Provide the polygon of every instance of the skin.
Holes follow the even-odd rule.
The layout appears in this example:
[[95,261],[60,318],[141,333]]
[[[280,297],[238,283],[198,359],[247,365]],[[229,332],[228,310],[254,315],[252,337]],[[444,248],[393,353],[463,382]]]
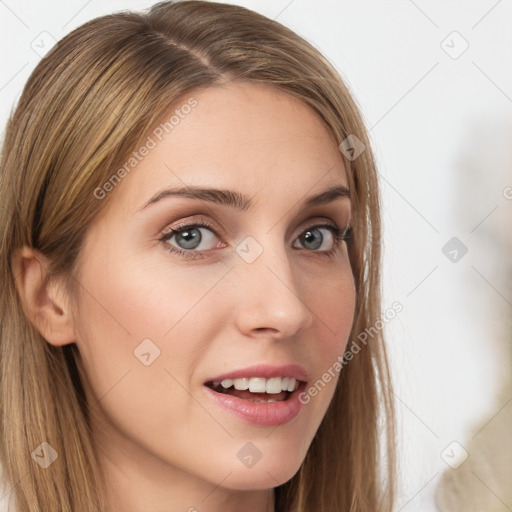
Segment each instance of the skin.
[[[298,100],[268,85],[241,83],[205,89],[192,95],[199,103],[112,192],[111,200],[89,228],[80,256],[78,279],[81,285],[80,308],[73,316],[65,290],[57,284],[44,288],[45,258],[26,247],[20,254],[20,288],[34,322],[50,344],[77,343],[86,373],[87,399],[92,408],[94,434],[106,473],[113,511],[259,511],[273,510],[272,488],[289,480],[298,470],[329,405],[338,379],[332,379],[292,422],[276,427],[257,426],[232,416],[207,397],[203,384],[210,377],[258,363],[299,363],[308,371],[310,386],[335,362],[346,346],[354,315],[355,291],[346,242],[335,242],[327,228],[313,230],[324,237],[320,248],[308,248],[299,237],[313,226],[331,221],[344,231],[350,220],[350,199],[338,197],[328,204],[304,209],[299,202],[334,185],[348,186],[344,166],[334,138],[315,112]],[[169,197],[140,210],[152,196],[166,187],[192,185],[236,190],[252,198],[255,205],[245,212],[191,198]],[[212,223],[214,229],[200,228],[202,257],[184,257],[167,251],[169,245],[180,248],[178,239],[160,241],[163,232],[181,222],[199,221],[198,214]],[[264,249],[255,262],[247,263],[235,249],[249,235]],[[143,365],[133,352],[147,338],[161,351],[149,366]],[[253,443],[263,455],[254,466],[247,468],[236,455],[247,442]]]

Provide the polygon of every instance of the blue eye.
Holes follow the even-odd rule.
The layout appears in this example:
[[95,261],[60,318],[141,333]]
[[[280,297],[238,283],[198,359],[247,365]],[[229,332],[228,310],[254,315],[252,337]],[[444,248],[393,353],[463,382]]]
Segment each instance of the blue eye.
[[[228,245],[221,241],[214,241],[217,237],[213,228],[208,222],[203,221],[187,224],[179,225],[167,231],[159,240],[165,244],[166,249],[187,259],[191,258],[194,259],[206,257],[202,254],[216,248],[222,248]],[[352,228],[342,231],[336,224],[325,223],[318,225],[314,225],[306,229],[296,240],[300,242],[303,248],[327,256],[332,256],[340,247],[343,242],[348,242]],[[332,241],[328,244],[331,248],[319,250],[326,241]],[[202,249],[197,249],[202,243],[208,246]],[[175,238],[175,245],[170,243],[173,238]],[[327,236],[322,233],[328,232]],[[295,248],[301,248],[294,245]]]
[[[328,224],[323,225],[313,226],[307,229],[301,236],[297,238],[305,248],[311,249],[315,251],[320,248],[325,240],[332,239],[332,245],[338,245],[341,240],[342,242],[345,238],[341,230],[336,226]],[[322,233],[322,231],[327,231],[328,237],[326,238]],[[332,252],[332,250],[327,249],[319,252]]]

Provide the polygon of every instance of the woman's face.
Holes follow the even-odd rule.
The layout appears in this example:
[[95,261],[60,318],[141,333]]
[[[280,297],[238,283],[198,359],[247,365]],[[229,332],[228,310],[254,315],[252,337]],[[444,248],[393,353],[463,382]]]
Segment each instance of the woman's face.
[[[344,232],[351,218],[350,201],[341,188],[307,206],[308,200],[334,187],[348,187],[343,162],[335,141],[317,115],[301,102],[268,85],[236,84],[193,93],[177,106],[180,121],[150,134],[153,143],[145,140],[148,151],[136,149],[140,161],[110,193],[115,195],[89,230],[82,250],[78,278],[81,288],[77,342],[88,381],[86,385],[98,445],[125,484],[146,479],[156,486],[171,481],[192,489],[206,482],[209,489],[253,490],[271,488],[287,481],[297,472],[331,400],[339,376],[323,382],[318,394],[303,405],[296,396],[319,380],[344,352],[354,316],[355,290],[346,243],[336,239],[332,226]],[[228,388],[226,393],[211,389],[213,380],[250,390]],[[300,388],[293,393],[280,391],[295,377]],[[223,193],[208,192],[195,199],[196,189],[217,189]],[[189,196],[161,192],[187,188]],[[197,101],[193,108],[180,109],[191,97]]]

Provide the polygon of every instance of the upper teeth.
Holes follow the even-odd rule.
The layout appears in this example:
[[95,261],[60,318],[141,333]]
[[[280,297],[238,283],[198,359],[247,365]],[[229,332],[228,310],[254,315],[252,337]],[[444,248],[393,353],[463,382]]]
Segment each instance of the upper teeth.
[[248,378],[225,379],[220,382],[223,388],[227,389],[233,386],[238,390],[248,390],[254,393],[262,393],[277,394],[283,391],[293,392],[296,387],[296,379],[287,377],[282,378],[280,377],[276,377],[267,379],[258,377]]

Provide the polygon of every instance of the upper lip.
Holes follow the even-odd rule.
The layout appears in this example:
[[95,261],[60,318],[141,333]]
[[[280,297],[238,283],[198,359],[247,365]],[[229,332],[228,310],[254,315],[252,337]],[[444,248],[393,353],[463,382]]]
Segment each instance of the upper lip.
[[265,378],[280,377],[287,377],[306,382],[308,379],[307,371],[301,366],[296,364],[274,365],[266,364],[258,364],[248,367],[239,369],[210,378],[205,382],[216,382],[228,379],[259,377]]

